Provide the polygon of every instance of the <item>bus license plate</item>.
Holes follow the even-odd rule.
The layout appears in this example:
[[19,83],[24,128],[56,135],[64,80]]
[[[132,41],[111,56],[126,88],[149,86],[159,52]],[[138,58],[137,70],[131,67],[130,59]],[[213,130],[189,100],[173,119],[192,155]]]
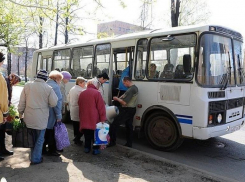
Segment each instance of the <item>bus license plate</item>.
[[236,131],[240,129],[240,125],[236,126],[234,126],[230,128],[231,133],[232,132]]

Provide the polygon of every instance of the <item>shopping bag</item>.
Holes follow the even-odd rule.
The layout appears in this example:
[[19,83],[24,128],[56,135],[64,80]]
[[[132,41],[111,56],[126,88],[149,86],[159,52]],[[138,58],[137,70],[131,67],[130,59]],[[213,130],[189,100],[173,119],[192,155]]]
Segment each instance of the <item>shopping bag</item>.
[[60,122],[56,122],[55,127],[54,125],[55,136],[56,146],[57,150],[61,150],[70,145],[70,143],[68,135],[67,129],[64,123]]
[[26,148],[33,148],[35,145],[35,140],[34,142],[35,137],[33,132],[32,129],[27,128],[23,120],[21,119],[20,123],[22,124],[17,128],[12,131],[12,141],[13,147]]
[[108,144],[108,140],[109,134],[108,136],[109,130],[109,124],[100,122],[96,124],[95,137],[95,141],[93,145],[106,145]]

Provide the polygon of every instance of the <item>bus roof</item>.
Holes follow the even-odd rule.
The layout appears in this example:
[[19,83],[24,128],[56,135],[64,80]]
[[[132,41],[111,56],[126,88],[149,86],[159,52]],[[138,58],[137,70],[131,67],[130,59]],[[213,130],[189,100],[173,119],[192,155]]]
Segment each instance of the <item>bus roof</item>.
[[165,29],[147,30],[139,32],[126,34],[120,35],[113,37],[100,39],[96,39],[90,40],[86,42],[78,42],[70,44],[63,44],[46,48],[40,49],[34,52],[46,51],[69,48],[83,46],[90,45],[107,43],[112,42],[116,42],[116,41],[133,39],[146,38],[150,36],[156,36],[174,34],[178,34],[191,32],[204,31],[209,31],[210,27],[215,27],[221,29],[225,29],[229,31],[227,32],[233,32],[234,35],[238,35],[235,37],[239,37],[242,41],[242,35],[238,32],[229,28],[223,26],[217,25],[193,25],[189,26],[173,27]]

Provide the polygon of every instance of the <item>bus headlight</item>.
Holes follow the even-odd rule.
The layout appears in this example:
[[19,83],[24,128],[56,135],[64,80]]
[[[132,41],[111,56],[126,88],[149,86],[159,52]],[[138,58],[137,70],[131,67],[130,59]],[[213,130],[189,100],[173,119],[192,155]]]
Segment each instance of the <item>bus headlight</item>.
[[222,114],[219,113],[217,117],[217,122],[220,123],[222,122]]

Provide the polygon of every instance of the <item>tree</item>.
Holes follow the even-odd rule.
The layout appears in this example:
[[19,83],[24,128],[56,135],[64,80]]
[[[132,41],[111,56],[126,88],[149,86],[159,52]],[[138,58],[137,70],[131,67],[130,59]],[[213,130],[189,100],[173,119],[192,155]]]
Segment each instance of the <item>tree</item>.
[[144,30],[148,28],[150,28],[151,24],[152,26],[153,19],[152,14],[152,10],[153,0],[143,0],[143,3],[141,7],[139,8],[141,8],[140,19],[141,22],[141,26],[143,29]]
[[21,9],[19,9],[14,4],[10,3],[7,1],[1,1],[0,4],[0,40],[6,45],[7,49],[7,71],[9,75],[11,72],[11,53],[15,52],[14,51],[14,46],[18,45],[20,41],[20,36],[23,29],[23,22],[21,16]]
[[187,25],[192,25],[200,23],[205,22],[207,21],[210,15],[210,13],[207,8],[207,4],[206,1],[202,0],[181,0],[183,1],[177,0],[171,0],[171,23],[172,27],[182,26]]

